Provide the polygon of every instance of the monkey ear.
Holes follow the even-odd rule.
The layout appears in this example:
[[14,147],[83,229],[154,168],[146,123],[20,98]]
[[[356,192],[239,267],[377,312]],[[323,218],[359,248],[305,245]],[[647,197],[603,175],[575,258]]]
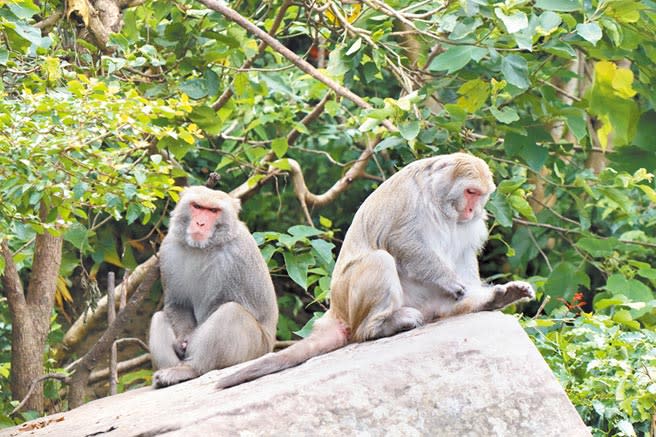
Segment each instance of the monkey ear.
[[236,213],[239,213],[241,209],[241,203],[240,199],[232,197],[231,199]]

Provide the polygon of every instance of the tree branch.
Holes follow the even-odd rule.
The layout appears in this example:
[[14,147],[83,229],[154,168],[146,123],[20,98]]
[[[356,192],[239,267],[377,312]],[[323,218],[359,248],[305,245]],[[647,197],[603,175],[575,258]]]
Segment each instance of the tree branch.
[[5,261],[5,269],[2,278],[2,282],[8,301],[12,313],[15,314],[23,313],[26,309],[26,304],[23,286],[15,264],[13,259],[13,255],[8,245],[7,240],[2,240],[0,248],[1,246],[2,255]]
[[[117,363],[117,373],[123,373],[130,370],[140,367],[146,363],[150,362],[150,354],[146,353],[134,358]],[[107,379],[110,374],[110,368],[105,368],[103,369],[91,372],[89,376],[88,384],[93,384],[100,381]]]
[[[105,319],[108,308],[107,295],[99,300],[95,309],[87,309],[83,315],[78,318],[65,334],[63,341],[63,349],[72,349],[80,343],[88,335],[89,331],[95,327]],[[154,254],[146,261],[137,267],[131,274],[128,281],[124,281],[116,287],[116,295],[126,294],[128,296],[132,295],[152,266],[157,264],[157,258]],[[57,351],[55,356],[60,356],[63,351]]]
[[[285,0],[275,18],[272,26],[268,33],[273,37],[281,23],[287,10],[293,1],[290,0]],[[216,112],[225,105],[234,94],[232,84],[227,87],[218,99],[212,106],[212,107]],[[240,70],[250,68],[254,62],[264,51],[268,45],[264,40],[259,45],[257,54],[245,61],[240,68]]]
[[38,384],[43,381],[49,379],[57,379],[65,383],[67,383],[69,379],[68,375],[60,373],[50,373],[39,377],[33,380],[26,395],[21,401],[9,414],[11,416],[18,412],[27,402],[30,397],[34,392]]
[[69,392],[69,407],[74,408],[83,403],[84,391],[88,383],[89,376],[92,369],[96,366],[99,359],[107,353],[113,343],[118,337],[130,319],[134,317],[137,311],[142,305],[154,283],[159,277],[159,265],[156,263],[150,265],[150,268],[145,272],[143,280],[124,309],[118,314],[114,322],[106,330],[101,337],[87,353],[82,358],[75,367],[75,372],[71,378]]
[[[362,109],[372,109],[373,107],[359,96],[348,89],[322,74],[313,66],[286,47],[273,37],[256,26],[238,13],[217,0],[198,0],[210,9],[220,13],[230,20],[242,27],[268,44],[271,48],[275,50],[297,66],[301,70],[330,88],[337,94],[350,100]],[[389,120],[385,120],[381,123],[389,130],[394,132],[398,130]]]

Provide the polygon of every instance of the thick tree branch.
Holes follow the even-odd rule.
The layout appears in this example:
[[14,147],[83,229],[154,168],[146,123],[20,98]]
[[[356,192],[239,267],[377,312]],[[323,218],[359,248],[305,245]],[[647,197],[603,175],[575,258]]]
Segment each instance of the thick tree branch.
[[13,259],[13,255],[6,240],[2,240],[1,245],[2,255],[5,261],[5,269],[2,278],[3,287],[9,303],[11,313],[16,314],[24,313],[26,309],[26,302],[22,283]]

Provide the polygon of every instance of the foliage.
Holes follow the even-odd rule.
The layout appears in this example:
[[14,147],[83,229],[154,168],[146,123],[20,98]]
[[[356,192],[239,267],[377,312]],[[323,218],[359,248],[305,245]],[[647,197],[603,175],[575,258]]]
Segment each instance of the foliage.
[[[289,278],[305,291],[306,295],[312,298],[312,302],[323,301],[327,298],[330,288],[330,279],[335,261],[333,250],[335,245],[328,240],[333,237],[332,222],[322,216],[321,223],[325,230],[303,225],[296,225],[290,228],[287,233],[269,232],[256,232],[254,236],[260,247],[261,252],[273,275],[278,275],[284,270]],[[299,329],[298,325],[285,314],[288,311],[283,311],[278,322],[277,337],[282,340],[290,340],[293,332]],[[287,294],[278,299],[279,307],[283,310],[287,309],[293,316],[297,316],[302,303],[298,297]]]
[[633,330],[605,315],[582,313],[576,318],[573,313],[560,310],[554,314],[555,318],[523,321],[527,331],[562,384],[586,424],[592,427],[594,436],[617,435],[629,436],[648,435],[656,398],[656,333],[650,329]]
[[[537,286],[540,301],[527,309],[535,312],[541,302],[548,317],[560,317],[563,307],[597,312],[542,328],[534,337],[539,345],[555,334],[586,357],[597,352],[610,356],[623,347],[628,357],[639,358],[631,351],[651,342],[656,319],[656,208],[656,109],[656,6],[652,0],[566,0],[426,2],[367,0],[363,2],[229,2],[230,6],[337,82],[363,97],[373,107],[366,110],[339,96],[269,47],[258,54],[258,41],[239,26],[194,0],[147,1],[142,6],[125,9],[121,31],[110,36],[110,51],[103,52],[85,39],[74,22],[63,20],[43,34],[34,25],[65,7],[62,1],[12,0],[0,3],[0,197],[0,234],[10,237],[22,273],[30,266],[34,232],[64,232],[66,241],[59,296],[74,287],[75,267],[92,264],[91,275],[107,263],[126,267],[138,263],[132,248],[148,251],[132,237],[135,228],[155,236],[166,212],[165,198],[177,199],[174,178],[185,177],[190,184],[204,181],[211,170],[221,173],[221,188],[227,191],[247,180],[252,187],[276,170],[276,176],[245,204],[242,217],[253,231],[273,274],[285,276],[298,287],[279,297],[282,314],[278,335],[288,339],[302,317],[298,301],[321,301],[327,297],[334,255],[358,205],[373,188],[401,166],[425,156],[465,149],[484,158],[493,169],[499,187],[489,203],[491,240],[481,258],[482,276],[495,280],[526,278]],[[597,379],[622,365],[602,359],[592,371],[579,372],[569,391],[588,423],[615,433],[627,432],[626,421],[642,431],[645,419],[637,406],[613,408],[610,398],[599,412],[582,391],[601,390]],[[361,155],[364,147],[377,143],[363,179],[349,181],[349,189],[327,208],[309,210],[315,228],[308,226],[289,177],[291,158],[299,162],[311,191],[320,192],[335,184]],[[314,123],[300,123],[326,94],[330,98]],[[45,221],[38,220],[40,202],[51,212]],[[594,344],[590,331],[613,341]],[[541,349],[551,361],[559,356],[542,344]],[[393,122],[398,131],[385,130],[382,122]],[[296,141],[286,141],[292,131],[300,133]]]

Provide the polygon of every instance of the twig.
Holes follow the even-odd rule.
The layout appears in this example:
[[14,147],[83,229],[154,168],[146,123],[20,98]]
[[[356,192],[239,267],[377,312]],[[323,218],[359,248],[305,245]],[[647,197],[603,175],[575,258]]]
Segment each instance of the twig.
[[33,380],[27,393],[20,403],[8,414],[11,416],[15,414],[26,404],[28,400],[35,390],[38,384],[43,381],[47,379],[56,379],[61,381],[65,383],[69,383],[69,377],[67,374],[59,373],[49,373]]
[[546,306],[549,301],[551,300],[551,296],[547,295],[545,295],[545,297],[533,318],[534,319],[538,318]]
[[[131,359],[120,362],[117,365],[117,371],[119,374],[138,367],[150,362],[150,354],[147,353]],[[110,375],[110,368],[105,368],[103,369],[94,371],[90,374],[88,383],[93,384],[99,381],[104,380]]]
[[[107,293],[108,301],[108,326],[111,326],[114,321],[116,316],[115,295],[115,276],[114,272],[108,272],[108,279]],[[110,370],[109,389],[110,395],[113,395],[117,393],[117,377],[115,378],[117,371],[117,350],[114,342],[111,349],[109,366]]]
[[537,241],[535,237],[531,231],[530,228],[527,228],[528,233],[530,238],[541,255],[545,261],[550,272],[554,271],[553,270],[547,255],[544,252]]

